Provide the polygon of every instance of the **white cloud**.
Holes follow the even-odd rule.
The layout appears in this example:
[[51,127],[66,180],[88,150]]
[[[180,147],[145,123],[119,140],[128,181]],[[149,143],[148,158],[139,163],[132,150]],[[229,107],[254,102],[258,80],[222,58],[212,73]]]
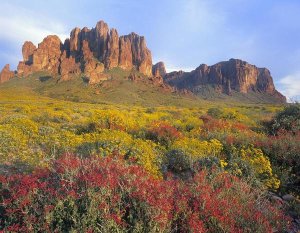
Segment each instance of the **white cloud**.
[[300,100],[300,71],[293,74],[288,75],[283,78],[280,81],[279,79],[280,88],[279,88],[282,93],[287,96],[288,100],[291,101]]
[[202,0],[203,1],[195,0],[186,0],[184,4],[181,14],[183,20],[185,28],[186,26],[190,30],[196,32],[208,33],[212,33],[219,30],[223,26],[225,22],[225,16],[215,5],[212,1]]
[[28,40],[32,41],[35,45],[42,41],[42,39],[48,35],[55,34],[59,36],[62,41],[69,35],[66,32],[65,28],[62,23],[56,21],[52,18],[48,18],[47,16],[19,7],[15,5],[13,6],[9,4],[1,4],[1,8],[6,10],[2,11],[0,15],[0,31],[1,29],[0,39],[7,40],[11,41],[12,43],[21,44],[25,41]]
[[[1,3],[1,8],[6,10],[2,11],[0,15],[0,39],[2,43],[0,46],[4,50],[0,54],[0,60],[1,66],[7,63],[11,64],[11,68],[15,69],[18,63],[22,58],[21,45],[26,41],[32,41],[36,45],[42,41],[47,35],[58,35],[63,42],[68,36],[67,31],[65,27],[62,23],[57,21],[54,17],[50,17],[42,14],[38,12],[27,9],[21,7],[16,5],[17,4],[12,5],[8,3]],[[8,49],[4,47],[7,45],[14,49]]]

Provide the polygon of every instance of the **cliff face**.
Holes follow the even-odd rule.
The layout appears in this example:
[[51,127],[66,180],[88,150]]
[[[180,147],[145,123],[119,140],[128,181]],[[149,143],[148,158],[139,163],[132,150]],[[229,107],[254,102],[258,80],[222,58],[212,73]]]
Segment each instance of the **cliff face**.
[[75,28],[71,31],[69,40],[68,38],[63,44],[58,37],[53,35],[47,37],[39,44],[37,48],[30,42],[26,41],[23,46],[22,50],[23,56],[23,61],[19,62],[17,72],[19,76],[26,76],[34,72],[41,71],[47,71],[53,74],[57,74],[62,76],[62,80],[67,80],[71,78],[73,74],[77,74],[83,72],[90,79],[91,83],[96,83],[106,78],[101,74],[105,69],[110,69],[116,67],[120,67],[128,70],[135,69],[147,76],[152,76],[152,56],[150,50],[147,48],[145,38],[134,33],[119,37],[118,33],[116,29],[109,29],[108,25],[103,21],[99,21],[95,28],[89,29],[85,27],[84,29]]
[[268,69],[264,68],[259,68],[244,61],[236,59],[230,59],[229,61],[221,62],[211,66],[203,64],[191,72],[184,72],[182,71],[169,73],[164,76],[164,81],[170,85],[180,89],[186,89],[196,92],[197,87],[205,85],[212,85],[222,92],[230,95],[234,91],[242,93],[254,92],[267,93],[272,95],[280,101],[286,101],[285,97],[278,92],[274,87],[273,80]]

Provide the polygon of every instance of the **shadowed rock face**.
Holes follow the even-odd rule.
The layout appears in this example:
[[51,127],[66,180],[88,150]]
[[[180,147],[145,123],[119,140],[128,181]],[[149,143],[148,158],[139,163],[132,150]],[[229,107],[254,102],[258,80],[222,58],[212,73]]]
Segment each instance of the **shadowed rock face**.
[[157,76],[164,77],[166,74],[166,70],[165,66],[163,62],[160,62],[156,63],[154,66],[153,64],[152,71],[152,75],[155,77],[159,77]]
[[52,35],[47,37],[36,47],[32,42],[26,41],[23,46],[22,50],[23,56],[23,61],[19,62],[17,70],[18,76],[26,76],[34,72],[41,71],[47,71],[55,75],[61,75],[63,80],[67,80],[71,78],[73,74],[78,74],[82,71],[91,81],[91,83],[96,83],[96,80],[102,80],[104,76],[101,74],[105,69],[110,69],[116,67],[120,67],[128,70],[135,69],[147,76],[152,76],[152,58],[150,50],[147,48],[145,38],[134,33],[124,36],[119,37],[118,33],[116,29],[109,29],[108,25],[103,21],[99,21],[95,28],[89,29],[85,27],[83,29],[75,28],[71,31],[70,36],[63,44],[57,36]]
[[267,93],[273,95],[280,101],[284,102],[286,101],[285,97],[275,90],[272,78],[268,69],[264,68],[259,68],[244,61],[236,59],[230,59],[229,61],[221,62],[211,66],[203,64],[191,72],[183,72],[183,71],[167,73],[164,77],[164,81],[170,85],[178,88],[179,89],[187,89],[195,92],[198,86],[211,85],[217,88],[223,93],[230,94],[233,90],[242,93],[254,92]]
[[14,77],[14,72],[12,71],[10,71],[10,65],[8,64],[6,64],[3,68],[1,72],[0,73],[0,83],[1,83],[5,82]]

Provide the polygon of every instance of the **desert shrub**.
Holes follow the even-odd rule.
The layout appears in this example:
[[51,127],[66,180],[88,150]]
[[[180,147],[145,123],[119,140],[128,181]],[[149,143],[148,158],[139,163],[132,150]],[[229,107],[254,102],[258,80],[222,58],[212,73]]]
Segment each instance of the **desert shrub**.
[[168,147],[177,139],[181,137],[181,134],[177,129],[166,122],[153,122],[147,134],[147,138]]
[[300,134],[295,135],[288,133],[277,136],[273,136],[269,137],[264,140],[256,141],[257,145],[261,147],[263,151],[270,159],[272,163],[274,169],[278,175],[281,181],[281,191],[286,192],[293,192],[298,196],[300,193],[300,162],[299,158],[300,144]]
[[76,134],[81,135],[81,134],[94,133],[101,130],[101,125],[96,122],[90,122],[85,125],[80,125],[76,127]]
[[277,135],[284,132],[289,132],[293,134],[297,134],[300,130],[300,104],[298,103],[294,103],[296,104],[291,104],[286,106],[282,111],[278,112],[272,120],[268,122],[265,122],[265,125],[268,131],[271,135]]
[[211,171],[216,169],[225,168],[223,167],[227,166],[227,162],[225,162],[216,157],[204,157],[206,158],[202,158],[198,160],[197,159],[196,167],[197,169]]
[[280,185],[280,181],[276,175],[273,172],[270,160],[263,152],[260,148],[256,148],[252,145],[247,146],[242,146],[238,148],[234,146],[225,147],[224,151],[227,156],[226,162],[228,163],[226,168],[233,174],[239,177],[249,178],[251,179],[255,178],[254,183],[260,182],[266,187],[272,189],[278,189]]
[[192,159],[197,160],[197,159],[209,156],[219,156],[221,152],[223,147],[221,142],[215,139],[211,139],[210,141],[202,140],[204,141],[195,138],[191,138],[183,137],[174,142],[171,147],[173,149],[177,149],[181,150],[187,155],[191,157]]
[[164,180],[153,179],[142,167],[135,165],[129,165],[117,156],[104,158],[83,158],[67,155],[56,161],[47,169],[37,169],[32,174],[24,175],[18,175],[0,176],[1,210],[0,230],[7,232],[128,232],[269,232],[273,230],[283,231],[286,227],[285,223],[288,222],[280,210],[273,206],[261,195],[259,190],[254,190],[246,183],[227,173],[221,172],[208,173],[204,170],[197,172],[188,183],[170,179]]
[[170,172],[176,175],[180,175],[193,172],[193,160],[188,156],[181,150],[176,150],[174,149],[167,152],[164,159],[163,168],[164,172]]
[[207,113],[208,115],[213,117],[216,118],[220,118],[222,114],[222,111],[218,108],[212,108],[208,109]]
[[160,158],[161,150],[159,146],[153,142],[149,140],[135,139],[130,135],[125,132],[121,131],[113,130],[104,130],[100,133],[96,134],[89,134],[84,136],[84,140],[81,141],[81,143],[77,145],[75,152],[81,155],[92,155],[104,157],[109,155],[113,153],[117,153],[123,156],[124,158],[129,159],[143,166],[146,170],[150,172],[156,176],[160,176],[161,156]]

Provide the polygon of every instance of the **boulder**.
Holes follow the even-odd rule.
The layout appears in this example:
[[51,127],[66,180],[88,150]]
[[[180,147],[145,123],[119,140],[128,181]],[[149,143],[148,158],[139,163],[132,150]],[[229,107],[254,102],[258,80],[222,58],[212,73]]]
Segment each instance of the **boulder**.
[[295,197],[293,195],[289,194],[284,194],[286,195],[282,196],[282,199],[286,201],[291,201],[295,200]]

